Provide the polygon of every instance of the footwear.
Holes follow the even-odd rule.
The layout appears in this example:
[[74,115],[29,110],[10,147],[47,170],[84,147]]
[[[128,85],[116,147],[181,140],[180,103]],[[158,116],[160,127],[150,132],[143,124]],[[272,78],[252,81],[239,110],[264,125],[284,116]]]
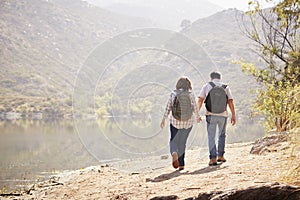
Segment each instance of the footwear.
[[209,165],[210,166],[212,166],[217,165],[217,161],[216,158],[212,158],[211,160],[210,158]]
[[222,156],[218,156],[217,158],[217,162],[226,162],[226,159]]
[[173,152],[172,155],[172,166],[176,169],[177,169],[179,164],[178,163],[178,156],[177,152]]
[[178,170],[180,170],[178,171],[184,170],[184,166],[179,166]]

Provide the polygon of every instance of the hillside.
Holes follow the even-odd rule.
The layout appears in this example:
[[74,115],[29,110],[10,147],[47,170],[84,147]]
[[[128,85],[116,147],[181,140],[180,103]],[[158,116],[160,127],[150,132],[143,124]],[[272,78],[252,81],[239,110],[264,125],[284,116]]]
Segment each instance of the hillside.
[[[249,90],[259,87],[253,78],[244,74],[241,69],[241,66],[233,63],[236,60],[244,59],[250,61],[257,59],[250,49],[251,41],[241,32],[239,19],[243,14],[242,12],[234,9],[229,9],[217,13],[209,17],[197,20],[181,32],[182,37],[187,36],[187,41],[175,34],[169,38],[170,42],[166,41],[160,50],[136,50],[129,54],[124,55],[113,62],[106,72],[102,74],[101,84],[97,88],[97,93],[101,96],[112,91],[113,95],[121,98],[115,101],[122,101],[115,107],[120,107],[130,101],[130,94],[135,93],[141,94],[135,97],[146,99],[155,105],[164,104],[170,92],[166,89],[173,89],[178,76],[184,74],[189,76],[193,83],[195,95],[198,94],[203,84],[209,80],[209,73],[213,70],[218,70],[222,72],[224,82],[229,84],[234,95],[237,110],[239,115],[239,119],[248,119],[251,107],[254,97]],[[157,110],[147,104],[139,107],[143,112],[148,107],[152,116]],[[165,88],[159,86],[151,88],[144,87],[144,84],[155,82],[158,84],[163,84]],[[185,49],[187,43],[192,42],[198,47],[192,47],[189,49]],[[153,37],[153,45],[162,37],[156,39]],[[107,113],[117,113],[108,108]],[[167,49],[176,50],[174,54]],[[194,66],[190,65],[189,61],[193,62]],[[103,97],[99,106],[103,104]],[[102,64],[96,62],[95,66]],[[145,34],[151,32],[145,30]],[[187,62],[183,58],[187,58]]]
[[251,48],[252,44],[250,39],[245,36],[241,29],[242,24],[241,17],[244,15],[243,12],[235,9],[228,9],[217,13],[206,18],[197,20],[189,27],[183,30],[182,33],[195,40],[207,53],[214,63],[216,69],[222,72],[223,76],[223,80],[229,84],[234,95],[238,113],[243,115],[249,113],[249,109],[254,98],[254,96],[249,91],[258,87],[260,87],[251,76],[245,75],[241,70],[241,66],[237,64],[234,64],[234,61],[239,61],[243,59],[248,62],[257,62],[257,55],[253,53]]
[[153,23],[142,19],[124,16],[115,14],[88,4],[79,0],[54,0],[50,1],[42,0],[18,0],[8,1],[5,0],[0,2],[0,10],[1,14],[0,23],[0,55],[1,59],[0,68],[1,72],[0,79],[0,112],[19,112],[23,113],[34,112],[52,112],[57,113],[70,112],[71,100],[71,96],[77,71],[93,48],[105,40],[121,32],[138,27],[149,26]]
[[[30,116],[34,113],[43,113],[43,117],[48,116],[71,117],[72,97],[77,74],[82,67],[89,63],[89,57],[96,57],[93,67],[102,75],[96,86],[86,85],[86,89],[95,92],[95,106],[91,101],[90,108],[81,110],[91,114],[95,111],[99,116],[132,114],[147,116],[160,116],[170,89],[174,88],[177,77],[183,74],[190,76],[194,84],[194,91],[197,95],[203,83],[209,80],[209,72],[213,69],[220,70],[223,74],[224,81],[230,83],[236,102],[236,106],[240,119],[247,119],[250,112],[251,95],[248,90],[257,86],[251,78],[244,75],[241,71],[240,66],[232,64],[233,60],[243,57],[250,60],[255,58],[249,49],[249,40],[241,33],[237,19],[243,13],[233,9],[226,10],[196,21],[180,33],[168,32],[168,34],[155,37],[145,31],[147,39],[153,37],[151,41],[144,40],[143,31],[137,32],[137,35],[126,35],[126,31],[140,27],[153,26],[152,22],[140,18],[121,16],[91,5],[81,1],[61,0],[43,1],[39,0],[21,1],[1,1],[0,37],[1,41],[0,110],[0,118],[9,118],[7,112],[19,113],[14,118],[20,115]],[[145,49],[135,50],[130,53],[115,56],[107,68],[99,61],[115,54],[122,47],[117,45],[129,46],[140,45],[148,41],[146,48],[156,44],[162,37],[164,44],[157,49]],[[97,45],[109,38],[115,40],[124,36],[112,37],[124,32],[126,37],[100,54],[95,54]],[[198,44],[197,50],[183,48],[187,42]],[[88,82],[96,71],[89,71]],[[133,44],[131,38],[139,38],[137,44]],[[185,58],[191,58],[195,65],[191,65]],[[168,53],[166,49],[174,49]]]
[[235,59],[239,59],[243,56],[246,60],[251,54],[250,48],[251,42],[243,33],[242,30],[243,24],[242,17],[244,14],[243,12],[235,9],[228,9],[216,13],[206,18],[200,19],[196,21],[189,27],[182,31],[185,34],[197,41],[204,48],[205,48],[215,61],[216,63],[221,62],[220,66],[224,65],[226,60],[227,64],[228,63]]

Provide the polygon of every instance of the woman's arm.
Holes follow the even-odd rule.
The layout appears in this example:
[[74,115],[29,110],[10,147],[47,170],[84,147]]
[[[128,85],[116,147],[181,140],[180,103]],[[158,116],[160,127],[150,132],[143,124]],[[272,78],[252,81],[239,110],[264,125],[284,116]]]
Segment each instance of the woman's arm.
[[196,116],[196,117],[198,124],[201,120],[201,116],[199,114],[199,110],[197,104],[195,100],[195,97],[193,93],[191,96],[192,106],[193,104],[193,110]]
[[165,110],[162,121],[161,122],[160,127],[163,128],[164,128],[165,124],[165,120],[168,116],[171,110],[172,106],[172,92],[168,100]]

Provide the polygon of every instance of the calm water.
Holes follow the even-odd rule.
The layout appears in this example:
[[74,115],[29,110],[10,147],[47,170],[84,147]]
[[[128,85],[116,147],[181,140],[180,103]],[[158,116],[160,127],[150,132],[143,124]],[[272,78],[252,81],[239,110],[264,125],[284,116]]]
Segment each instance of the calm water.
[[[104,120],[74,121],[70,120],[50,121],[34,121],[30,120],[0,121],[0,189],[4,188],[8,191],[17,190],[24,188],[35,181],[42,180],[54,174],[67,170],[71,170],[78,169],[109,162],[115,162],[119,160],[130,159],[149,156],[164,155],[169,154],[169,128],[166,126],[164,130],[160,130],[159,125],[160,121],[151,119],[136,120],[130,119],[102,119]],[[262,136],[262,131],[260,127],[255,127],[250,125],[246,127],[234,127],[228,126],[227,143],[252,141]],[[188,139],[188,148],[195,146],[206,146],[207,142],[206,138],[205,123],[195,125]],[[207,152],[199,152],[199,156],[207,156]]]

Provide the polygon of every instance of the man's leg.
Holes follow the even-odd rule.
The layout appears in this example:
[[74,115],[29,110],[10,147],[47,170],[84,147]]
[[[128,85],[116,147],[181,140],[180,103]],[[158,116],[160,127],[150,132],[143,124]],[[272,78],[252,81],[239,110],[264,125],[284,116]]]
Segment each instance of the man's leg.
[[215,119],[214,116],[209,116],[211,115],[207,116],[206,115],[207,129],[208,139],[209,155],[210,153],[209,158],[211,159],[215,159],[217,156],[216,149],[215,138],[216,132],[216,128],[217,124]]
[[218,140],[218,161],[224,162],[227,161],[223,158],[225,151],[225,145],[226,133],[227,117],[218,117],[218,125],[219,129]]

